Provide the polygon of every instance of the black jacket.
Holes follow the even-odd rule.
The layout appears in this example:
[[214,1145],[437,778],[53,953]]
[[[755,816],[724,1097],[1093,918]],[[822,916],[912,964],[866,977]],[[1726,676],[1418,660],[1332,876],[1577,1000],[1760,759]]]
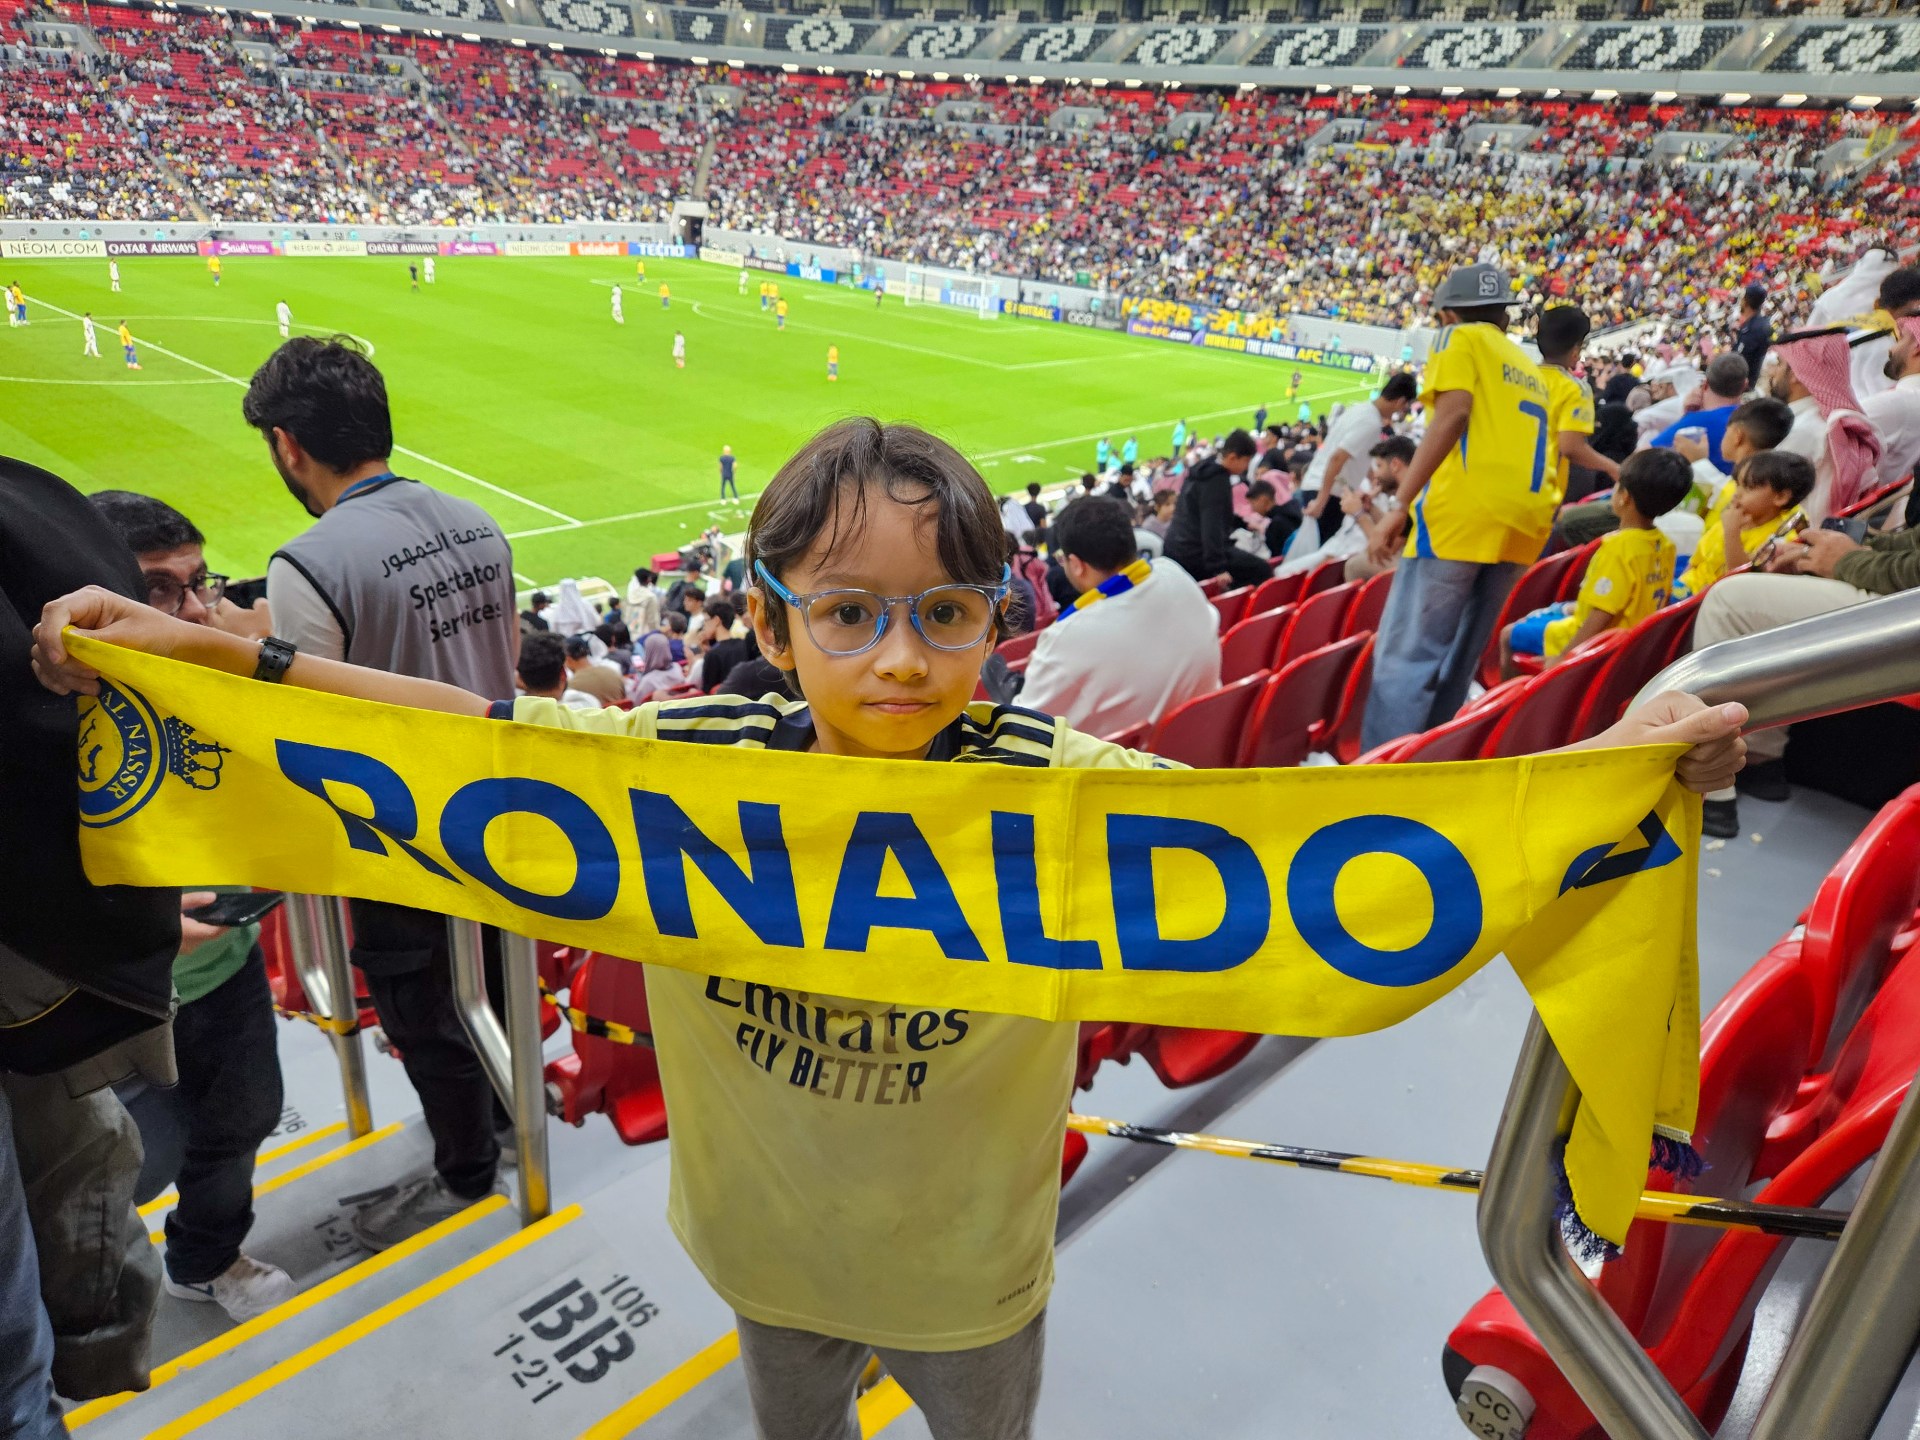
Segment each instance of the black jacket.
[[164,1021],[171,1011],[172,967],[180,941],[179,890],[91,885],[80,865],[76,700],[51,694],[33,678],[29,661],[32,629],[47,602],[90,583],[145,601],[144,583],[129,550],[81,494],[57,477],[19,461],[0,456],[0,719],[0,959],[0,968],[23,960],[77,987],[74,995],[37,1018],[0,1030],[0,1070],[42,1074],[67,1068]]
[[1164,553],[1198,578],[1210,577],[1226,570],[1231,533],[1242,525],[1232,506],[1233,475],[1216,460],[1210,458],[1197,464],[1189,473],[1179,493],[1175,510],[1164,540]]

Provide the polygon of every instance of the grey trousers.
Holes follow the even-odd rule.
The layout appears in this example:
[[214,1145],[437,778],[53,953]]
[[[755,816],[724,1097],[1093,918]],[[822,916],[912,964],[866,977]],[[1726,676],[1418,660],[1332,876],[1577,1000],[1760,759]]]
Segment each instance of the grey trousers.
[[37,1253],[41,1291],[54,1336],[53,1379],[60,1394],[74,1401],[148,1388],[152,1322],[160,1288],[161,1258],[132,1202],[143,1153],[137,1129],[118,1097],[107,1087],[74,1099],[62,1075],[33,1077],[0,1075],[10,1105],[14,1144]]
[[51,1377],[55,1337],[40,1295],[39,1269],[13,1144],[9,1104],[4,1088],[0,1088],[0,1435],[16,1440],[47,1440],[67,1434]]
[[737,1316],[742,1362],[751,1398],[756,1440],[861,1440],[855,1405],[855,1387],[870,1355],[877,1354],[891,1375],[918,1406],[936,1440],[1031,1440],[1040,1387],[1045,1318],[1044,1311],[1021,1331],[997,1343],[969,1350],[930,1352],[879,1349],[802,1330],[768,1326]]

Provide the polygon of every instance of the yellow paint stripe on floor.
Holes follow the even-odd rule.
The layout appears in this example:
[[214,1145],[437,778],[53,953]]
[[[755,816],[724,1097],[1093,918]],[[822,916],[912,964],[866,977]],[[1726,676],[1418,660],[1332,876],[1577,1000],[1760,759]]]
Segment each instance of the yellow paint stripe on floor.
[[[151,1388],[158,1388],[185,1372],[233,1350],[253,1338],[368,1280],[424,1249],[509,1205],[506,1196],[492,1195],[435,1226],[361,1262],[300,1293],[265,1314],[238,1325],[202,1345],[152,1369]],[[130,1391],[88,1402],[66,1413],[68,1429],[75,1429],[138,1398],[140,1393]]]
[[311,1369],[377,1331],[419,1309],[468,1280],[580,1218],[583,1209],[576,1204],[520,1230],[480,1254],[364,1316],[312,1346],[281,1361],[221,1395],[215,1397],[172,1422],[149,1433],[145,1440],[177,1440]]
[[860,1397],[857,1407],[863,1440],[870,1440],[886,1429],[896,1420],[913,1408],[913,1401],[892,1377],[888,1376]]
[[[276,1161],[320,1141],[346,1131],[346,1122],[340,1121],[314,1131],[273,1149],[256,1155],[256,1168]],[[177,1204],[177,1191],[170,1190],[139,1208],[138,1213],[143,1219]]]
[[658,1380],[613,1412],[582,1433],[578,1440],[620,1440],[682,1398],[735,1360],[739,1354],[738,1332],[730,1332]]
[[[393,1123],[291,1168],[254,1186],[252,1195],[257,1199],[394,1136],[405,1128],[403,1121]],[[157,1244],[165,1239],[163,1230],[150,1231],[150,1239]]]

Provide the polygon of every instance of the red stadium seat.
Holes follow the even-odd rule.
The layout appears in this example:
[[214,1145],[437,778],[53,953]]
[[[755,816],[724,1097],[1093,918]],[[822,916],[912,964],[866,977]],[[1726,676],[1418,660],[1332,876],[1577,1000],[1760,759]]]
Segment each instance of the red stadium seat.
[[1227,768],[1234,763],[1249,714],[1270,674],[1264,670],[1185,702],[1161,718],[1147,747],[1152,754],[1196,768]]
[[1286,628],[1293,616],[1294,606],[1283,606],[1267,612],[1249,615],[1227,632],[1222,641],[1221,681],[1228,683],[1260,670],[1270,668]]
[[1223,633],[1233,627],[1248,611],[1246,606],[1256,587],[1244,586],[1238,589],[1221,592],[1210,597],[1219,617],[1218,630]]
[[1030,631],[1007,639],[997,646],[994,653],[1011,666],[1017,662],[1024,662],[1030,657],[1039,637],[1039,631]]
[[1506,628],[1524,615],[1560,599],[1562,590],[1570,578],[1575,591],[1593,552],[1600,542],[1596,541],[1577,549],[1560,552],[1537,562],[1521,575],[1503,606],[1480,664],[1478,675],[1481,683],[1491,689],[1499,680],[1499,638]]
[[1152,731],[1152,722],[1142,722],[1141,724],[1105,738],[1111,743],[1127,749],[1139,750],[1143,748]]
[[1351,671],[1370,644],[1370,637],[1354,636],[1300,655],[1270,677],[1251,713],[1235,763],[1244,767],[1274,768],[1299,765],[1334,721]]
[[1294,574],[1283,577],[1275,577],[1263,582],[1255,590],[1248,607],[1248,614],[1256,614],[1295,602],[1300,596],[1305,578],[1304,574]]
[[1188,1029],[1155,1025],[1140,1052],[1163,1083],[1170,1088],[1183,1088],[1217,1077],[1243,1060],[1259,1042],[1260,1035],[1229,1031]]
[[[1758,1264],[1725,1265],[1723,1252],[1755,1239],[1776,1244],[1764,1237],[1636,1221],[1621,1256],[1604,1267],[1598,1284],[1602,1295],[1710,1427],[1718,1421],[1744,1358],[1744,1327],[1767,1273]],[[1703,1024],[1700,1098],[1694,1143],[1709,1168],[1704,1179],[1690,1182],[1654,1171],[1649,1180],[1661,1188],[1738,1195],[1769,1174],[1761,1160],[1768,1123],[1792,1098],[1796,1084],[1793,1071],[1812,1026],[1812,1001],[1807,981],[1796,965],[1765,960],[1730,991]],[[1527,1440],[1592,1440],[1603,1435],[1572,1389],[1503,1295],[1494,1289],[1473,1308],[1450,1335],[1442,1365],[1455,1393],[1471,1368],[1490,1364],[1519,1379],[1537,1404]],[[1738,1339],[1730,1352],[1721,1353],[1723,1339]],[[1817,1203],[1817,1197],[1780,1203]]]
[[1228,584],[1227,577],[1216,575],[1201,581],[1201,589],[1210,599],[1224,592]]
[[1365,640],[1365,646],[1350,671],[1335,718],[1330,726],[1312,738],[1313,748],[1330,754],[1342,764],[1353,764],[1359,759],[1362,725],[1370,691],[1372,660],[1376,639],[1373,632],[1359,632],[1349,637]]
[[1296,605],[1293,618],[1274,656],[1274,666],[1283,666],[1291,659],[1331,643],[1345,634],[1345,617],[1360,589],[1359,585],[1343,585],[1309,595]]
[[[654,1050],[644,1044],[627,1045],[577,1030],[573,1034],[574,1053],[556,1058],[545,1067],[548,1086],[559,1096],[561,1118],[578,1125],[588,1114],[606,1113],[624,1144],[639,1145],[662,1139],[667,1135],[667,1117]],[[595,953],[587,956],[574,974],[569,995],[570,1005],[597,1019],[618,1022],[646,1034],[652,1029],[643,966],[631,960]]]
[[1640,690],[1677,655],[1669,655],[1677,643],[1683,647],[1690,636],[1699,596],[1656,612],[1628,631],[1626,641],[1615,649],[1590,684],[1573,728],[1584,737],[1597,734],[1617,721]]
[[1492,735],[1505,718],[1508,706],[1521,682],[1511,682],[1489,695],[1504,694],[1499,703],[1466,708],[1452,720],[1414,737],[1408,737],[1392,756],[1390,763],[1431,763],[1486,758],[1490,753],[1489,745]]
[[1616,629],[1602,634],[1559,661],[1556,665],[1529,679],[1489,741],[1488,755],[1494,758],[1543,753],[1585,738],[1575,727],[1590,685],[1614,652],[1627,642],[1630,631]]
[[1394,572],[1389,570],[1360,583],[1361,588],[1345,618],[1346,634],[1369,633],[1377,630],[1385,608]]
[[1089,1140],[1081,1132],[1068,1130],[1064,1137],[1060,1182],[1062,1186],[1069,1182],[1089,1153]]
[[1322,562],[1306,575],[1300,593],[1301,600],[1342,585],[1344,578],[1344,560],[1331,559]]
[[1075,1090],[1091,1090],[1098,1067],[1109,1061],[1124,1065],[1142,1048],[1154,1026],[1109,1022],[1082,1022],[1080,1028],[1075,1083]]

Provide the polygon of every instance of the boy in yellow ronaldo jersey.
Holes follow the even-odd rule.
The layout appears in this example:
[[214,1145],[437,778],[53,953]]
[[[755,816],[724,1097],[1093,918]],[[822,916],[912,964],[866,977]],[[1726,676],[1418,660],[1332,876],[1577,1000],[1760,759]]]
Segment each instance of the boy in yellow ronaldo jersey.
[[1429,426],[1399,491],[1402,506],[1385,517],[1371,549],[1383,561],[1408,530],[1403,557],[1376,637],[1372,688],[1362,724],[1366,748],[1443,723],[1459,709],[1508,593],[1523,570],[1542,553],[1555,509],[1556,434],[1549,408],[1551,396],[1538,368],[1505,333],[1514,296],[1507,276],[1493,265],[1475,264],[1453,271],[1433,297],[1444,326],[1428,355],[1422,396]]
[[[1748,456],[1737,462],[1733,478],[1724,484],[1709,507],[1702,535],[1676,590],[1683,597],[1700,593],[1730,570],[1750,564],[1759,550],[1786,529],[1815,484],[1815,468],[1803,456],[1780,450],[1765,450]],[[1737,420],[1729,425],[1729,436],[1734,434]]]
[[[877,1352],[940,1440],[1030,1440],[1037,1405],[1044,1318],[1052,1283],[1060,1150],[1075,1061],[1077,1026],[892,1000],[836,998],[653,966],[648,978],[654,1037],[673,1129],[669,1219],[687,1251],[738,1316],[741,1356],[759,1440],[859,1440],[854,1391],[870,1355]],[[496,703],[457,688],[298,654],[281,673],[286,684],[421,709],[674,742],[923,762],[1156,770],[1162,761],[1089,737],[1040,712],[970,701],[983,664],[1002,634],[1010,581],[997,502],[978,472],[949,444],[918,429],[859,418],[823,430],[781,469],[758,499],[748,535],[749,610],[761,650],[803,698],[701,696],[618,709],[571,710],[545,698]],[[50,603],[36,631],[36,670],[56,692],[98,691],[98,677],[64,652],[66,624],[113,643],[241,675],[257,673],[260,645],[95,588]],[[1589,745],[1689,744],[1679,775],[1696,790],[1729,783],[1742,754],[1743,709],[1672,694],[1638,709]],[[910,835],[884,846],[904,868],[926,875]],[[710,876],[731,860],[717,853],[689,861]],[[921,923],[891,911],[878,924]]]
[[1591,330],[1591,320],[1576,306],[1552,307],[1542,315],[1535,339],[1542,358],[1540,372],[1549,392],[1549,423],[1554,433],[1555,508],[1568,494],[1571,466],[1578,465],[1617,481],[1620,464],[1594,450],[1589,439],[1595,427],[1593,394],[1587,382],[1574,373],[1581,362],[1584,344]]
[[1548,667],[1573,648],[1613,628],[1629,628],[1668,602],[1675,569],[1675,547],[1653,522],[1676,507],[1692,490],[1693,476],[1689,462],[1669,449],[1649,449],[1636,452],[1623,464],[1610,501],[1621,527],[1603,538],[1589,563],[1575,602],[1538,609],[1507,627],[1502,637],[1502,673],[1512,674],[1514,654],[1537,654]]

